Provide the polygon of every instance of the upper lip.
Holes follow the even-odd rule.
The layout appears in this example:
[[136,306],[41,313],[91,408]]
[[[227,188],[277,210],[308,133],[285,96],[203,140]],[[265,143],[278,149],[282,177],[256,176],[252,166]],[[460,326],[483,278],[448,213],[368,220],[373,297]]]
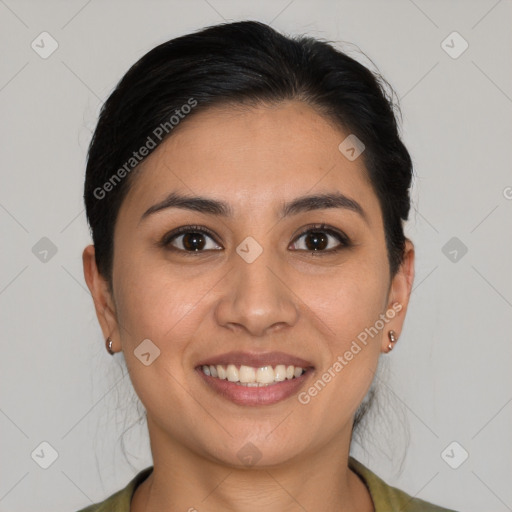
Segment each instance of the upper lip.
[[235,351],[225,353],[209,357],[200,362],[197,366],[210,365],[228,365],[228,364],[249,366],[257,368],[268,366],[275,366],[279,364],[288,365],[304,368],[313,367],[312,363],[302,358],[281,352],[276,351],[260,353]]

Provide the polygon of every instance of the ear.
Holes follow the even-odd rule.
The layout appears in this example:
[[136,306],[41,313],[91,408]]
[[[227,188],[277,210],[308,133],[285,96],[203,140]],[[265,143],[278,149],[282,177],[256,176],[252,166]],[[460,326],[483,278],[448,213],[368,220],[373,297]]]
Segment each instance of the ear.
[[415,274],[415,252],[413,243],[407,238],[405,244],[403,260],[401,266],[391,282],[387,310],[391,313],[387,315],[390,319],[387,325],[382,341],[382,352],[388,352],[387,347],[389,343],[388,332],[394,330],[396,339],[398,340],[402,331],[403,326],[408,306]]
[[96,263],[94,245],[88,245],[84,250],[82,255],[83,263],[84,277],[93,299],[97,317],[102,330],[104,339],[110,336],[113,341],[113,350],[115,350],[115,345],[120,341],[117,318],[114,301],[109,289],[107,280],[99,273]]

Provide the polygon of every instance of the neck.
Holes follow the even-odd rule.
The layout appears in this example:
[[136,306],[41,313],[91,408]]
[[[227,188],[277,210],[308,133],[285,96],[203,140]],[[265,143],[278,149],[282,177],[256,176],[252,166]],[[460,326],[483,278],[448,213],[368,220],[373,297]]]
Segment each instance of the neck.
[[270,512],[291,512],[309,510],[321,510],[327,512],[374,512],[372,500],[364,484],[357,475],[348,468],[348,452],[350,439],[338,439],[335,444],[326,445],[305,456],[296,458],[282,464],[264,467],[254,466],[240,469],[211,460],[189,450],[180,443],[169,443],[168,437],[164,443],[162,433],[153,428],[151,439],[152,448],[154,463],[153,473],[136,489],[129,512],[156,512],[160,510],[198,512],[206,510],[210,512],[259,512],[263,510]]

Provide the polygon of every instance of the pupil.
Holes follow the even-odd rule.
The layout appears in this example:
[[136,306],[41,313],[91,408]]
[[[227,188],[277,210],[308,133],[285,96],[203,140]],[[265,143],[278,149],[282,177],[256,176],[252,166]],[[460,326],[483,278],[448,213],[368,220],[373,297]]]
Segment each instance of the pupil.
[[195,251],[199,250],[203,248],[205,244],[203,236],[201,233],[188,233],[183,236],[183,244],[186,249]]
[[[324,249],[328,245],[327,238],[324,233],[318,232],[311,232],[306,238],[306,245],[309,250],[315,251],[319,249]],[[320,247],[316,247],[314,246],[320,244]],[[312,240],[312,244],[308,243]]]

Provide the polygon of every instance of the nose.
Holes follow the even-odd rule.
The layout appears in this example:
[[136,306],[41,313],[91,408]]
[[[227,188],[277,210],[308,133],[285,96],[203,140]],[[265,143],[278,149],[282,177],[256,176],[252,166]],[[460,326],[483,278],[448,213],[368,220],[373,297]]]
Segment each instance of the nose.
[[245,331],[255,337],[261,337],[275,330],[293,326],[298,321],[299,311],[297,304],[298,299],[293,293],[291,284],[287,279],[283,268],[269,250],[265,250],[255,261],[249,263],[234,253],[234,266],[224,280],[224,288],[222,296],[216,306],[216,321],[222,326],[237,332]]

